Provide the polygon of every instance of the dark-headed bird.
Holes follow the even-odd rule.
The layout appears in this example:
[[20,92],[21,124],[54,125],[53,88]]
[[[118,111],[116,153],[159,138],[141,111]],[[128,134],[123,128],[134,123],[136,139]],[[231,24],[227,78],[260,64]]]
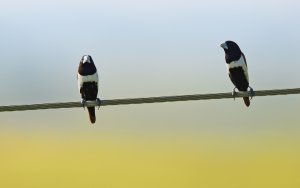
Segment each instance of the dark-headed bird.
[[[246,60],[245,56],[239,47],[235,42],[231,41],[225,41],[227,42],[221,44],[221,47],[224,49],[225,53],[225,58],[227,65],[228,73],[231,80],[235,87],[233,90],[233,95],[235,98],[236,94],[235,91],[236,87],[239,91],[242,91],[247,92],[249,87],[250,89],[250,96],[253,97],[254,93],[253,89],[249,86],[249,80],[248,69]],[[244,102],[247,107],[251,106],[250,105],[250,101],[249,97],[243,97]]]
[[[99,108],[100,106],[100,101],[97,97],[98,91],[98,75],[96,67],[91,56],[89,55],[84,55],[81,59],[79,65],[77,77],[78,81],[78,86],[81,96],[81,103],[83,107],[85,107],[86,101],[96,101],[96,102]],[[91,123],[95,123],[96,119],[95,111],[95,107],[87,107]]]

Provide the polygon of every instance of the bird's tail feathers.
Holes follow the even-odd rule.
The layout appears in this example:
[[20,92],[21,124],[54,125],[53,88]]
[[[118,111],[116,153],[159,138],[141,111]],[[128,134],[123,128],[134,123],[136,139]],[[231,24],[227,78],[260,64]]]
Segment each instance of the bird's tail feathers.
[[250,101],[249,97],[243,97],[244,102],[247,107],[251,106],[250,105]]
[[96,107],[87,107],[90,119],[90,120],[93,125],[96,121],[95,108]]

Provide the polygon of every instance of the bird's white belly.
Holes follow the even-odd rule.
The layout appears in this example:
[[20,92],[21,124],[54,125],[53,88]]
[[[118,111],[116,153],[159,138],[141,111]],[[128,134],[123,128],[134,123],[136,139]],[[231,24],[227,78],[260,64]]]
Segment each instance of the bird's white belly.
[[242,68],[246,67],[246,65],[244,61],[242,55],[241,57],[238,61],[234,61],[228,64],[227,65],[228,69],[238,67],[244,67]]
[[241,57],[238,61],[234,61],[228,64],[227,65],[227,69],[229,74],[229,69],[240,67],[242,67],[243,70],[247,80],[249,83],[248,69],[243,57],[242,55]]
[[82,88],[83,83],[90,82],[94,82],[98,83],[98,76],[97,71],[95,74],[91,75],[83,76],[79,74],[78,75],[78,87],[80,91],[81,86]]

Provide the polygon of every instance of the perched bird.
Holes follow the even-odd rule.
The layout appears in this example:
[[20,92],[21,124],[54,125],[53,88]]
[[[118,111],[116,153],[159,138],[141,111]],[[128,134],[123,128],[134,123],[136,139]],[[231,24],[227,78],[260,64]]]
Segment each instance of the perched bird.
[[[96,67],[91,56],[89,55],[84,55],[81,59],[79,64],[77,78],[78,82],[78,86],[81,96],[81,104],[85,109],[86,101],[96,101],[96,102],[99,108],[100,106],[101,101],[97,98],[98,90],[98,76]],[[95,123],[96,119],[95,111],[95,107],[87,107],[91,123]]]
[[[246,60],[245,56],[239,47],[235,42],[231,41],[225,41],[227,42],[221,44],[221,47],[224,49],[225,53],[225,59],[227,64],[228,72],[230,78],[235,87],[233,90],[233,96],[235,97],[236,93],[235,92],[236,87],[239,91],[248,91],[248,86],[250,89],[250,96],[252,97],[254,96],[254,92],[252,88],[250,87],[249,86],[249,81],[248,69]],[[243,97],[244,102],[247,107],[251,106],[250,105],[250,101],[249,97]]]

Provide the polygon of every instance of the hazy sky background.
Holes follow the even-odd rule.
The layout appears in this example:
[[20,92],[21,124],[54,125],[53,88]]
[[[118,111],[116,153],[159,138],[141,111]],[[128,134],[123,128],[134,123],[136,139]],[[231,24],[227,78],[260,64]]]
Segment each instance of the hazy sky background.
[[[3,105],[67,101],[78,101],[80,97],[77,87],[76,74],[78,63],[82,55],[91,54],[96,64],[100,75],[100,85],[99,98],[106,99],[218,92],[229,92],[234,88],[227,75],[224,59],[224,53],[219,46],[224,40],[235,40],[246,55],[249,64],[250,84],[254,89],[266,89],[299,87],[300,77],[298,73],[300,66],[298,62],[300,25],[298,23],[300,5],[298,1],[214,1],[130,1],[18,1],[1,2],[0,14],[1,44],[1,90],[0,97]],[[109,129],[129,128],[136,125],[138,130],[158,125],[158,131],[162,128],[160,124],[164,121],[168,129],[176,125],[181,129],[206,129],[212,124],[224,125],[226,129],[235,126],[239,127],[243,121],[252,127],[259,124],[266,126],[274,125],[274,122],[280,125],[287,120],[292,124],[299,121],[296,110],[300,108],[297,96],[254,98],[250,109],[245,108],[240,100],[226,100],[116,107],[104,107],[98,113],[97,127],[105,127]],[[1,124],[16,126],[21,122],[26,124],[26,129],[42,122],[63,128],[63,124],[82,127],[88,124],[86,114],[82,109],[33,112],[1,113]],[[192,123],[196,126],[189,127]]]
[[[246,56],[249,68],[250,84],[255,90],[293,88],[300,87],[299,61],[300,43],[300,2],[295,0],[265,1],[252,0],[242,1],[228,0],[230,1],[154,0],[149,1],[121,0],[97,1],[89,0],[59,1],[12,0],[0,2],[0,29],[1,79],[0,105],[29,104],[34,103],[79,101],[80,97],[77,87],[76,72],[81,55],[91,54],[98,69],[100,78],[99,97],[105,99],[225,92],[232,92],[233,86],[227,75],[223,49],[218,45],[227,40],[233,40],[237,42]],[[106,140],[117,140],[122,144],[122,137],[137,137],[133,144],[145,139],[150,142],[156,140],[156,137],[167,138],[178,134],[182,140],[191,136],[198,137],[212,136],[211,141],[220,136],[220,144],[229,138],[234,143],[242,142],[239,137],[247,136],[249,144],[259,136],[276,135],[291,139],[293,143],[299,143],[300,104],[299,95],[293,96],[263,97],[254,97],[250,108],[246,108],[241,99],[186,102],[104,107],[97,111],[97,121],[94,127],[89,126],[88,112],[81,109],[69,109],[0,113],[0,131],[8,143],[20,134],[27,138],[43,139],[37,135],[44,135],[54,140],[58,137],[75,141],[77,137],[94,138],[106,136]],[[172,138],[169,144],[177,139]]]

